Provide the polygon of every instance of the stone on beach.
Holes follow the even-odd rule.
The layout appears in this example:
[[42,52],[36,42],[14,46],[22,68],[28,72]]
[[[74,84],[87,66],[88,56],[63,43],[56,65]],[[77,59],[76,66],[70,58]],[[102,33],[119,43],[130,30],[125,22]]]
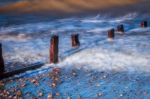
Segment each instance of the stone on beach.
[[22,97],[22,93],[19,89],[16,94],[18,97]]
[[4,86],[4,84],[1,80],[0,83],[0,88]]
[[48,99],[53,99],[53,97],[51,93],[49,94],[48,95]]

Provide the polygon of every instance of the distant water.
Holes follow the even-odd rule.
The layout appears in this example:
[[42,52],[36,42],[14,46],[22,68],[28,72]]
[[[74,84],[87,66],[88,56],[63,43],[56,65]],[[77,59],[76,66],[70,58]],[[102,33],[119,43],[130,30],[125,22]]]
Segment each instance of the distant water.
[[[33,23],[49,22],[54,21],[58,19],[61,19],[61,16],[60,17],[58,16],[42,15],[30,14],[25,15],[24,13],[24,15],[18,14],[7,13],[3,14],[0,14],[0,27],[6,27],[14,25],[28,24]],[[76,16],[68,17],[68,20],[70,18],[75,18],[73,17],[78,18],[94,17],[98,15],[92,15],[90,16]],[[108,13],[108,15],[105,15],[97,14],[100,15],[103,17],[111,18]],[[144,14],[141,19],[143,18],[144,19],[148,19],[148,16],[144,16]],[[66,19],[67,19],[67,17],[64,18]],[[130,15],[132,14],[131,12]],[[62,17],[63,18],[65,17]]]
[[30,14],[26,15],[15,15],[11,14],[7,13],[9,14],[0,14],[0,26],[5,27],[13,25],[18,25],[22,24],[35,23],[44,21],[48,21],[52,20],[52,17],[50,16],[42,16],[38,15],[40,16],[36,15],[28,15]]
[[[49,21],[55,18],[51,16],[46,15],[48,16],[42,15],[35,15],[34,13],[30,14],[19,14],[15,12],[11,13],[9,12],[5,12],[7,13],[0,13],[0,27],[6,27],[14,25],[19,25],[23,24],[36,23],[44,21],[48,21],[49,19]],[[10,4],[20,1],[24,1],[22,0],[0,0],[0,7]]]

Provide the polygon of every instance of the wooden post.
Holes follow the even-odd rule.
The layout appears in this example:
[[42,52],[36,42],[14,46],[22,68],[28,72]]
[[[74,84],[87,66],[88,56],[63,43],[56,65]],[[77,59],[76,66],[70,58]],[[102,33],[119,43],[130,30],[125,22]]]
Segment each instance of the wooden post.
[[113,40],[115,36],[114,30],[115,31],[114,29],[110,29],[108,32],[108,40]]
[[80,46],[79,35],[77,34],[73,34],[71,35],[72,47],[79,47]]
[[141,24],[142,29],[143,28],[148,27],[148,22],[146,21],[142,21]]
[[0,74],[1,74],[5,72],[5,68],[4,61],[2,53],[2,44],[0,42]]
[[122,24],[117,26],[117,31],[120,32],[124,33],[124,26]]
[[50,63],[58,63],[58,49],[59,37],[57,35],[53,35],[51,38],[50,52]]

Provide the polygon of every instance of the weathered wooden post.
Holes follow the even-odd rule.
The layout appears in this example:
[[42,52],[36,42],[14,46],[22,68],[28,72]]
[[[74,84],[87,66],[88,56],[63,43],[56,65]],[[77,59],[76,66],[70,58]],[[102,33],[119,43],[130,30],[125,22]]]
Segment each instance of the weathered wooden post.
[[124,25],[122,24],[117,26],[117,31],[123,33],[124,33]]
[[0,42],[0,74],[4,73],[5,72],[5,68],[3,56],[2,51],[2,44]]
[[143,28],[148,27],[148,22],[146,21],[142,21],[141,24],[142,29]]
[[77,34],[73,34],[71,35],[72,47],[79,47],[80,46],[79,35]]
[[115,33],[115,30],[114,29],[110,29],[108,32],[108,40],[110,40],[110,41],[114,39],[115,35],[114,31]]
[[50,51],[50,63],[58,63],[58,49],[59,37],[57,35],[53,35],[51,38]]

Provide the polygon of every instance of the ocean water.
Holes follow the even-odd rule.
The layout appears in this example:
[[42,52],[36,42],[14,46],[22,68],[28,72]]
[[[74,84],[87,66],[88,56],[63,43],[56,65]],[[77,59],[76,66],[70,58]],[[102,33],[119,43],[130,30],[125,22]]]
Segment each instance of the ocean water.
[[[128,14],[123,16],[112,18],[108,16],[103,16],[99,14],[95,16],[79,17],[72,17],[68,18],[60,19],[45,21],[37,21],[35,22],[25,21],[29,19],[28,18],[20,17],[20,23],[15,19],[11,18],[13,17],[8,15],[6,16],[1,16],[1,24],[6,23],[10,18],[11,22],[7,25],[1,25],[0,30],[0,40],[3,45],[3,54],[5,61],[6,65],[9,69],[10,70],[14,68],[14,63],[17,68],[16,64],[17,65],[27,65],[33,63],[40,62],[49,63],[49,48],[51,35],[56,34],[58,34],[60,39],[59,48],[59,54],[60,58],[67,57],[67,52],[71,51],[72,50],[71,46],[70,35],[74,33],[78,33],[80,35],[81,49],[87,49],[85,48],[89,46],[89,47],[94,45],[92,44],[98,43],[101,41],[103,42],[107,40],[107,31],[112,28],[116,28],[116,26],[120,24],[124,24],[125,30],[127,34],[130,34],[130,31],[142,31],[142,29],[140,29],[140,22],[145,19],[145,20],[149,20],[149,17],[145,15],[139,17],[138,13],[130,13]],[[30,16],[28,17],[32,18],[30,20],[34,19],[34,17]],[[145,30],[143,31],[148,31],[149,29]]]
[[[0,41],[3,45],[3,54],[5,61],[7,71],[11,71],[20,68],[28,66],[30,64],[39,62],[46,63],[43,67],[36,70],[26,72],[22,74],[11,77],[7,79],[1,80],[6,84],[0,90],[2,93],[5,90],[10,92],[13,97],[17,92],[13,93],[13,89],[21,90],[23,98],[36,98],[47,99],[48,94],[50,93],[54,94],[54,99],[60,99],[61,97],[55,95],[57,91],[61,94],[62,98],[67,99],[69,95],[72,99],[76,99],[80,95],[84,99],[92,99],[96,97],[98,98],[109,99],[115,98],[122,99],[131,98],[149,99],[150,95],[149,93],[150,91],[149,87],[150,67],[149,68],[150,60],[150,33],[150,28],[141,28],[139,23],[143,20],[147,20],[150,21],[149,16],[145,15],[140,15],[136,12],[117,17],[104,16],[100,14],[91,16],[81,17],[72,17],[61,19],[49,20],[45,21],[41,18],[42,21],[26,21],[26,18],[22,18],[18,21],[11,18],[8,14],[7,19],[5,16],[1,16],[1,20],[0,35]],[[59,64],[49,64],[49,53],[50,39],[53,34],[57,34],[59,37]],[[60,78],[62,83],[54,89],[50,86],[53,80],[47,75],[56,67],[62,68]],[[117,32],[115,32],[116,35],[114,40],[110,42],[107,38],[107,31],[112,28],[117,28],[115,27],[120,24],[123,24],[125,28],[125,34],[121,35]],[[78,48],[71,48],[71,34],[78,33],[81,46]],[[35,79],[39,82],[38,86],[34,85],[30,80]],[[76,70],[77,76],[72,76],[72,70]],[[39,91],[45,94],[41,97],[38,96]],[[11,22],[6,24],[6,21],[10,18]],[[21,86],[24,82],[26,86],[22,87]],[[28,16],[32,19],[35,17]],[[1,94],[0,95],[3,98]]]

